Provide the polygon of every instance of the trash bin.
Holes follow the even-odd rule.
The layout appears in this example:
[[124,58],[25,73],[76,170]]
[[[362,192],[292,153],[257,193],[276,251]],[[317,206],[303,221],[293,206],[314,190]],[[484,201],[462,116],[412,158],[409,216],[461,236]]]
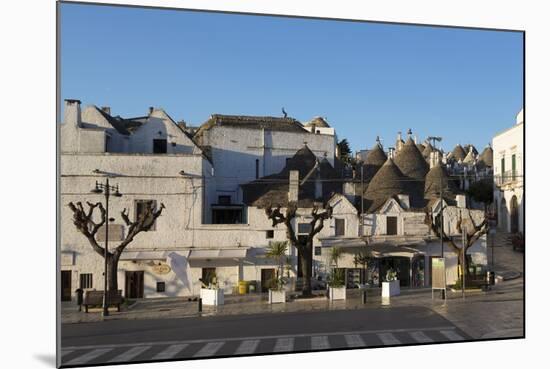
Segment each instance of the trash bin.
[[79,311],[81,311],[81,307],[83,303],[83,289],[79,288],[75,290],[76,295],[77,299],[77,304],[79,307]]
[[487,271],[487,284],[490,285],[495,285],[495,272],[493,271]]
[[238,287],[238,291],[240,295],[243,295],[247,293],[247,281],[239,281]]

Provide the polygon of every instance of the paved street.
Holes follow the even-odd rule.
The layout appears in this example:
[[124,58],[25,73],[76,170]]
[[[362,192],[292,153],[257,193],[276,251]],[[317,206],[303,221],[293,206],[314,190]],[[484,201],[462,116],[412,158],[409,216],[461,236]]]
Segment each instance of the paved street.
[[247,315],[238,317],[225,316],[221,317],[127,321],[122,320],[98,323],[89,323],[65,326],[62,343],[63,349],[62,364],[66,366],[111,362],[159,360],[272,353],[283,352],[389,346],[395,345],[461,341],[472,338],[438,314],[426,307],[411,307],[379,308],[348,311],[332,311],[300,313]]

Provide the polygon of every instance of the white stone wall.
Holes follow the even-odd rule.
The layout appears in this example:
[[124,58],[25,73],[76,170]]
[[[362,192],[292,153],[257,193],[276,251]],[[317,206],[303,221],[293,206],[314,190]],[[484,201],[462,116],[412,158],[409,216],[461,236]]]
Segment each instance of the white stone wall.
[[524,233],[523,179],[524,172],[523,163],[523,156],[524,150],[523,143],[524,137],[523,133],[524,127],[522,110],[518,115],[516,125],[497,135],[493,139],[494,163],[494,172],[495,178],[502,174],[501,161],[504,157],[505,164],[504,171],[506,172],[512,169],[512,155],[516,155],[516,180],[501,186],[495,181],[494,193],[495,207],[498,212],[498,222],[499,227],[509,232],[511,231],[511,200],[515,195],[517,200],[519,216],[519,231]]
[[308,133],[271,131],[258,129],[249,129],[221,126],[215,126],[204,132],[203,145],[211,146],[211,154],[215,171],[216,189],[218,195],[230,195],[234,204],[242,201],[239,191],[239,185],[256,179],[256,160],[258,160],[258,178],[280,172],[286,164],[286,159],[291,157],[307,143],[308,147],[321,159],[326,155],[329,162],[333,165],[336,142],[334,136],[326,135],[319,135]]

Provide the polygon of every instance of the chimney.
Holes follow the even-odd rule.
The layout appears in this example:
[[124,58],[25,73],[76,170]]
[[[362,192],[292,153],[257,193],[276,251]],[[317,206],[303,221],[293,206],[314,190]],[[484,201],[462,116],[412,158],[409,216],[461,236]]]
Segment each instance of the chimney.
[[411,138],[412,132],[413,131],[409,128],[407,132],[407,139]]
[[105,106],[101,107],[101,110],[106,113],[106,114],[111,115],[111,108],[108,106]]
[[457,207],[460,208],[466,208],[466,196],[463,194],[457,194],[455,199],[457,204]]
[[434,151],[430,153],[430,169],[435,167],[440,164],[441,160],[439,151]]
[[414,135],[414,143],[417,144],[417,135]]
[[406,210],[410,208],[410,200],[409,195],[403,194],[398,194],[397,196],[399,200],[401,207]]
[[299,184],[299,171],[295,170],[291,170],[289,174],[289,190],[288,194],[289,198],[288,197],[289,202],[297,202],[298,200]]
[[81,101],[76,99],[65,99],[63,124],[73,125],[77,127],[81,125]]

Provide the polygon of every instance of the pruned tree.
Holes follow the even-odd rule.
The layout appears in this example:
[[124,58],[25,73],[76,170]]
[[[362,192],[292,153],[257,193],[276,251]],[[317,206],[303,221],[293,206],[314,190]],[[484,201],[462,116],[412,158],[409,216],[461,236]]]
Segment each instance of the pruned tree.
[[[158,210],[153,209],[152,204],[148,203],[143,212],[133,222],[129,218],[129,213],[126,208],[121,212],[121,216],[128,229],[126,236],[118,245],[113,248],[109,248],[107,255],[107,259],[108,269],[107,274],[109,291],[114,291],[118,290],[117,272],[118,264],[121,255],[124,250],[133,240],[138,234],[144,231],[148,231],[153,225],[162,212],[165,207],[162,202]],[[94,203],[86,202],[88,208],[86,212],[81,202],[75,203],[71,202],[67,205],[73,211],[73,223],[79,232],[85,236],[90,244],[93,250],[97,252],[100,256],[105,257],[105,249],[98,242],[96,238],[98,231],[107,223],[106,214],[106,210],[101,202]],[[99,211],[98,220],[94,221],[94,215],[96,208]]]
[[313,265],[313,242],[315,235],[319,233],[324,227],[324,221],[332,217],[332,207],[326,206],[321,212],[318,206],[313,206],[311,213],[310,231],[301,242],[296,235],[296,232],[292,224],[297,214],[297,206],[295,202],[290,202],[283,214],[280,205],[273,207],[269,204],[265,209],[266,215],[272,222],[272,226],[275,227],[279,224],[284,224],[286,228],[286,232],[287,238],[291,245],[295,247],[299,250],[301,257],[301,267],[303,275],[303,282],[302,293],[305,297],[311,295],[311,281]]
[[[462,248],[465,247],[464,254],[465,256],[469,248],[475,244],[482,236],[488,232],[488,225],[486,217],[477,225],[470,209],[463,209],[467,214],[468,218],[463,218],[463,212],[461,209],[457,225],[457,229],[461,236],[464,229],[466,235],[465,239],[466,243],[463,246],[461,240],[458,244],[454,238],[446,233],[441,220],[441,216],[446,208],[445,205],[438,214],[434,216],[432,209],[426,211],[425,224],[429,226],[431,231],[442,238],[443,242],[451,246],[452,250],[457,254],[459,267],[463,269],[468,276],[469,272],[469,263],[468,258],[464,259],[465,264],[463,267],[461,258],[462,252]],[[471,225],[469,227],[467,223]]]

